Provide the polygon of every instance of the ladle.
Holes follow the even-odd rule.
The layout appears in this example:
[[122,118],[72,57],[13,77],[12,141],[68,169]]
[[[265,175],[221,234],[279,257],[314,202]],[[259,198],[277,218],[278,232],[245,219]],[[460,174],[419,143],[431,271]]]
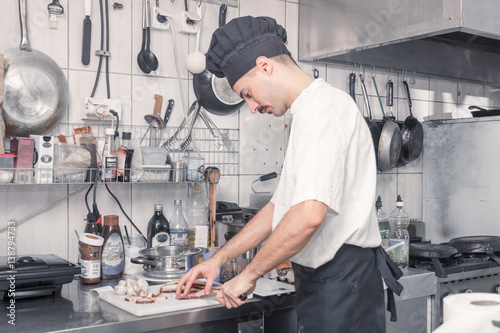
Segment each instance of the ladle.
[[[196,50],[187,55],[186,62],[186,66],[188,70],[194,74],[199,74],[203,72],[206,68],[205,55],[199,50],[201,30],[201,19],[198,23],[198,28],[196,38]],[[200,15],[201,13],[201,2],[198,8],[199,8],[200,13],[196,12]],[[199,17],[203,17],[202,15]]]
[[147,38],[146,47],[144,51],[144,60],[146,64],[151,71],[156,71],[158,68],[158,61],[155,55],[150,49],[150,39],[151,41],[150,34],[150,2],[151,1],[147,0],[146,5],[146,26]]
[[143,30],[142,33],[142,41],[141,50],[138,54],[137,59],[138,65],[143,72],[147,74],[148,74],[152,71],[151,70],[146,63],[144,57],[147,37],[146,18],[146,0],[143,0],[142,9],[143,14],[142,21]]
[[216,167],[211,166],[206,168],[204,174],[205,178],[209,183],[209,196],[210,216],[210,220],[211,246],[214,247],[215,245],[215,238],[216,232],[215,228],[216,210],[216,186],[220,179],[220,170]]

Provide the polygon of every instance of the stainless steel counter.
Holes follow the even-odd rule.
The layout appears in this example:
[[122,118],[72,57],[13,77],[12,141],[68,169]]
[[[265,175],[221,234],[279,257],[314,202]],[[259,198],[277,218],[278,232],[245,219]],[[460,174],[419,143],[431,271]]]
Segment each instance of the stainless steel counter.
[[[7,307],[9,303],[4,300],[0,312],[0,332],[7,332],[15,331],[22,332],[67,332],[71,331],[80,332],[147,332],[160,330],[164,332],[180,332],[180,326],[183,332],[261,332],[264,325],[268,331],[278,332],[272,328],[279,324],[284,328],[284,332],[296,330],[296,319],[294,307],[295,299],[294,295],[288,295],[263,299],[253,298],[239,308],[229,310],[220,305],[155,315],[138,317],[131,314],[103,301],[88,291],[100,285],[81,285],[77,279],[71,283],[64,285],[59,295],[16,300],[15,319],[15,326],[8,324]],[[100,286],[117,285],[117,280],[109,280],[101,282]]]
[[[149,331],[176,332],[262,332],[263,327],[268,332],[296,332],[295,295],[288,295],[263,299],[253,298],[239,308],[229,310],[219,305],[185,311],[181,311],[138,317],[100,300],[88,291],[100,285],[81,285],[77,279],[71,283],[64,285],[60,295],[16,300],[16,326],[8,325],[8,301],[2,301],[2,307],[0,311],[0,332],[18,331],[23,332],[68,332],[72,331],[83,332],[144,332]],[[406,321],[405,302],[424,300],[435,293],[434,273],[412,269],[407,269],[400,281],[405,288],[401,296],[396,297],[399,319],[398,324]],[[117,284],[117,280],[102,281],[100,286]],[[425,317],[422,323],[425,327]],[[390,323],[388,328],[394,325]]]

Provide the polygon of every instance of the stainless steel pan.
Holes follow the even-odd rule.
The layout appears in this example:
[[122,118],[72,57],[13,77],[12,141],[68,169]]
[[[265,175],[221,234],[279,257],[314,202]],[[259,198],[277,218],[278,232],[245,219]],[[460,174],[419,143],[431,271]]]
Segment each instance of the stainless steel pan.
[[403,81],[403,85],[409,107],[410,116],[407,117],[402,125],[401,132],[402,139],[401,152],[397,166],[403,166],[417,159],[420,155],[422,151],[423,143],[423,127],[421,123],[412,115],[412,103],[409,89],[407,81]]
[[19,48],[15,48],[5,51],[5,55],[9,60],[9,66],[5,74],[5,97],[2,109],[6,126],[6,134],[12,136],[27,136],[31,134],[43,134],[57,125],[68,108],[69,99],[68,86],[66,78],[61,69],[52,59],[42,52],[32,49],[29,43],[27,27],[27,17],[26,0],[19,0],[19,12],[21,24],[21,43]]
[[470,236],[466,237],[460,237],[452,239],[447,244],[457,249],[460,253],[468,253],[472,254],[477,253],[485,253],[489,255],[494,261],[500,264],[500,258],[494,252],[500,252],[500,237],[496,236]]

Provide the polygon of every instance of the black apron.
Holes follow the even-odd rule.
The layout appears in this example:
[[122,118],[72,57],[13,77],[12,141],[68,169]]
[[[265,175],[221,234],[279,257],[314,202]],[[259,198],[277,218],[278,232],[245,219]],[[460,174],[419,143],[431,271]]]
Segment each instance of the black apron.
[[292,263],[295,276],[296,296],[296,306],[298,321],[298,332],[311,333],[324,333],[328,332],[343,333],[355,332],[360,333],[366,332],[372,333],[385,332],[385,319],[383,285],[382,276],[387,285],[388,301],[387,309],[391,312],[391,321],[397,321],[393,291],[399,296],[403,288],[396,280],[402,276],[402,272],[390,259],[382,247],[374,248],[363,248],[352,245],[344,244],[339,250],[331,261],[315,269]]

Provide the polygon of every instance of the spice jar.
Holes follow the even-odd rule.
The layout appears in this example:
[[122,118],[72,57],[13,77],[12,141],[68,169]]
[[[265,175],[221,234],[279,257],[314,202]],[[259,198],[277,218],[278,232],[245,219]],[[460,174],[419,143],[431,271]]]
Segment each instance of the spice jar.
[[101,251],[104,240],[102,237],[92,234],[87,233],[83,233],[79,238],[79,243],[80,261],[81,265],[84,269],[84,271],[80,276],[80,282],[84,284],[91,284],[100,282],[101,266]]

